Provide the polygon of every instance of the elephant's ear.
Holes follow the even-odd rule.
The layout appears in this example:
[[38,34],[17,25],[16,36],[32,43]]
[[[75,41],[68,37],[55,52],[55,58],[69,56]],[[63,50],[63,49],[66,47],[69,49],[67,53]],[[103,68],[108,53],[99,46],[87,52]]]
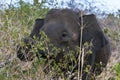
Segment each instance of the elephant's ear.
[[[101,28],[100,24],[97,19],[95,15],[94,14],[91,14],[87,15],[83,15],[83,18],[81,18],[80,21],[83,22],[84,30],[83,36],[85,37],[83,37],[84,39],[84,40],[88,41],[92,39],[95,39],[95,42],[100,44],[98,45],[97,43],[97,47],[103,47],[108,44],[108,41],[105,36]],[[86,35],[90,35],[86,37],[85,38]],[[82,19],[84,20],[82,21],[81,21],[81,19]]]
[[35,21],[35,23],[32,31],[31,32],[30,37],[33,38],[35,36],[39,38],[40,38],[40,33],[39,35],[40,31],[40,30],[44,24],[44,19],[37,18]]
[[[90,15],[83,15],[81,19],[81,17],[78,19],[80,19],[80,25],[82,21],[83,23],[83,25],[86,27],[94,27],[92,28],[96,27],[94,28],[101,31],[98,21],[96,18],[97,17],[93,14],[88,14]],[[83,20],[81,21],[82,18]]]

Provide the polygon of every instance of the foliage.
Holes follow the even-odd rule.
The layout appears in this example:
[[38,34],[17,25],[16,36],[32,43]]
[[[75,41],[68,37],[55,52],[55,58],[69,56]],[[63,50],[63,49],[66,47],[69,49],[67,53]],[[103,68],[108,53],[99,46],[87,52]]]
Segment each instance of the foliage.
[[16,49],[17,45],[21,43],[21,39],[25,36],[28,36],[30,32],[30,31],[33,27],[32,28],[35,19],[38,18],[43,18],[48,10],[48,8],[46,8],[42,5],[45,3],[40,3],[36,5],[28,4],[30,3],[25,3],[25,2],[21,0],[22,2],[15,3],[18,5],[17,7],[13,5],[12,5],[7,8],[2,9],[4,10],[0,10],[0,62],[1,60],[0,67],[0,80],[28,80],[30,77],[33,80],[37,80],[37,77],[34,77],[37,75],[36,68],[33,68],[29,70],[29,67],[27,70],[29,71],[24,70],[23,71],[21,67],[28,63],[23,64],[23,62],[19,62],[18,58],[17,60],[16,57]]
[[117,63],[114,68],[116,72],[117,76],[116,75],[116,80],[120,80],[120,63]]
[[[72,74],[77,63],[78,63],[75,52],[71,51],[71,50],[67,53],[70,53],[63,56],[61,57],[64,58],[57,61],[53,58],[56,58],[57,54],[54,53],[59,53],[59,49],[55,47],[51,44],[49,44],[49,40],[44,38],[46,38],[48,37],[43,34],[45,33],[40,33],[44,35],[41,39],[41,41],[37,41],[38,44],[32,46],[33,48],[32,50],[35,54],[36,55],[38,51],[38,49],[40,49],[48,52],[51,54],[45,56],[47,56],[47,59],[45,59],[41,57],[43,55],[39,55],[38,59],[35,59],[32,64],[31,68],[27,68],[27,69],[22,68],[26,63],[25,63],[21,65],[22,62],[17,59],[16,58],[16,46],[19,44],[21,44],[21,40],[24,36],[28,36],[33,25],[35,19],[38,18],[44,18],[44,17],[46,13],[49,9],[44,6],[45,2],[39,3],[35,5],[29,4],[31,3],[26,3],[22,0],[19,0],[21,1],[15,4],[19,5],[17,7],[13,5],[9,5],[9,7],[4,9],[5,10],[0,10],[0,62],[1,60],[0,67],[0,80],[31,80],[29,79],[36,80],[44,80],[46,76],[45,76],[43,71],[41,70],[50,70],[48,75],[52,76],[50,77],[61,76],[64,80],[66,79],[64,70],[67,69],[68,72],[65,72],[68,74],[67,77],[71,77],[68,75],[76,75],[78,71],[76,70],[75,69],[75,74]],[[117,29],[109,28],[107,24],[107,28],[103,31],[106,33],[107,33],[110,38],[116,47],[116,44],[119,49],[119,47],[120,36],[119,31],[120,27],[117,27]],[[106,19],[113,19],[115,23],[115,25],[120,26],[119,22],[120,18],[120,13],[117,18],[113,15],[109,15]],[[116,64],[114,70],[115,70],[117,75],[114,79],[120,79],[120,64]],[[72,5],[72,1],[75,2],[75,0],[72,0],[69,4],[68,2],[69,7],[73,7],[77,5],[75,4]],[[56,5],[58,5],[58,3],[52,3],[52,0],[51,0],[51,4],[49,1],[49,4],[54,6],[56,9]],[[89,43],[85,42],[87,43],[84,44],[85,48],[88,47]],[[50,53],[48,49],[51,45],[52,49]],[[49,59],[49,67],[45,64]],[[86,52],[90,54],[92,53],[91,50],[89,50]],[[86,72],[89,72],[89,65],[87,69],[86,67]],[[71,66],[67,66],[70,64],[72,64]],[[79,49],[78,47],[75,49]],[[82,4],[78,4],[81,5],[82,7]],[[43,46],[47,46],[48,47],[45,47]],[[94,7],[95,6],[91,7],[94,8]],[[42,42],[44,43],[39,43]],[[45,45],[48,44],[50,45]],[[2,64],[3,62],[3,66]]]

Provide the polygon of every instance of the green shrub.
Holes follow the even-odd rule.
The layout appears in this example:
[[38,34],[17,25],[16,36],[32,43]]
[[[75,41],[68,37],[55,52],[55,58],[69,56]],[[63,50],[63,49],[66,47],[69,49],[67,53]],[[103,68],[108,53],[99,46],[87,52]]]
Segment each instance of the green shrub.
[[120,63],[117,63],[114,68],[116,72],[116,76],[117,74],[116,79],[116,80],[120,80]]

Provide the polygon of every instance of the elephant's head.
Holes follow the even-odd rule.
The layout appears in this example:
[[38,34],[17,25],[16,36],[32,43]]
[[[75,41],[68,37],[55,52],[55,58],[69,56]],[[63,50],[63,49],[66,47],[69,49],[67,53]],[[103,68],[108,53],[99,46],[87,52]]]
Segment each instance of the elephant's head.
[[58,10],[54,9],[56,10],[51,10],[47,15],[44,20],[44,24],[42,28],[42,29],[46,34],[53,44],[55,44],[55,46],[62,48],[70,47],[70,48],[74,49],[75,47],[75,46],[79,44],[79,39],[80,27],[79,18],[76,13],[71,10],[66,9],[64,10]]
[[[81,44],[83,48],[84,43],[88,42],[93,44],[91,48],[92,54],[90,54],[87,58],[87,63],[93,67],[93,72],[96,70],[99,70],[100,73],[101,71],[99,67],[96,68],[96,67],[95,63],[100,64],[101,61],[105,67],[107,63],[110,55],[110,47],[108,39],[107,39],[102,31],[98,22],[95,15],[93,14],[88,15],[84,15],[78,16],[80,15],[76,12],[72,10],[66,9],[53,9],[49,11],[44,19],[37,19],[35,20],[35,24],[31,33],[29,37],[30,38],[25,38],[24,41],[25,44],[30,43],[30,45],[25,45],[28,47],[23,47],[19,46],[19,48],[17,52],[17,57],[22,60],[25,61],[30,61],[33,59],[32,54],[32,52],[30,52],[31,46],[32,45],[36,44],[34,38],[35,35],[38,39],[41,39],[41,34],[38,34],[42,31],[44,31],[47,36],[50,40],[50,44],[51,43],[57,47],[61,49],[65,49],[67,51],[68,47],[71,50],[75,50],[76,46],[80,46],[80,41],[81,39]],[[46,58],[46,55],[47,53],[40,50],[38,50],[38,53],[42,54],[42,57]],[[21,52],[21,48],[24,49],[24,52]],[[56,57],[59,59],[60,56]]]
[[[74,50],[76,46],[80,45],[79,44],[79,40],[80,34],[79,36],[80,30],[80,20],[77,13],[71,10],[67,9],[61,10],[57,9],[53,9],[49,11],[44,19],[37,19],[35,20],[35,24],[32,31],[31,32],[30,37],[28,38],[24,38],[23,41],[25,44],[32,43],[32,46],[35,42],[34,40],[34,36],[35,36],[40,39],[41,35],[40,36],[40,31],[44,31],[47,36],[50,40],[51,43],[57,47],[62,49],[66,49],[68,48]],[[17,55],[23,62],[24,60],[31,61],[33,59],[31,51],[29,54],[30,44],[28,48],[28,45],[27,48],[24,48],[20,46],[18,48]],[[22,48],[25,50],[24,53],[21,51],[21,47]],[[26,51],[27,53],[27,54],[25,53]]]

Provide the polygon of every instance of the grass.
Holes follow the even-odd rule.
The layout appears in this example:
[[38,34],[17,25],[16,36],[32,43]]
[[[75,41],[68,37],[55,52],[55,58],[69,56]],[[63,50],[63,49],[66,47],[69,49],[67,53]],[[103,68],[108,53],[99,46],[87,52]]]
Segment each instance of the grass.
[[120,79],[120,63],[117,63],[114,68],[116,72],[117,75],[115,79],[118,80]]
[[[30,5],[32,4],[22,3],[21,7],[17,8],[13,6],[6,9],[0,11],[0,60],[1,62],[0,67],[1,65],[0,74],[0,80],[31,80],[29,79],[36,80],[40,80],[36,78],[39,76],[34,67],[33,68],[29,70],[29,67],[27,66],[31,64],[29,62],[28,65],[27,64],[23,62],[20,62],[16,57],[16,46],[20,43],[22,38],[26,36],[28,36],[31,31],[33,27],[34,21],[37,18],[43,18],[48,9],[46,8],[41,8],[43,7],[42,4],[40,4],[36,6]],[[28,71],[24,70],[27,69]],[[22,70],[23,68],[23,72]],[[37,71],[39,71],[38,69]],[[36,77],[34,77],[35,75]]]
[[[31,31],[33,27],[32,27],[36,18],[43,18],[48,10],[48,8],[43,7],[43,3],[41,3],[35,6],[33,5],[22,2],[21,4],[19,3],[17,3],[21,6],[19,7],[10,6],[8,9],[1,10],[0,13],[0,80],[44,80],[46,76],[45,77],[44,73],[41,68],[42,67],[37,59],[36,59],[32,62],[26,62],[28,63],[22,62],[16,58],[16,46],[21,43],[21,39],[26,36],[28,36]],[[120,27],[120,23],[119,22],[120,18],[117,18],[113,16],[109,16],[108,18],[101,20],[105,25],[107,27],[104,31],[109,37],[111,41],[111,43],[115,48],[116,56],[114,54],[113,56],[114,60],[118,60],[116,57],[119,54],[120,42],[119,43],[120,37],[120,33],[119,35]],[[117,64],[114,63],[114,61],[111,61],[115,64],[110,63],[108,68],[100,75],[103,75],[99,78],[102,80],[108,80],[109,77],[109,80],[120,80],[120,64],[116,62]],[[114,29],[114,26],[109,27],[110,25],[106,24],[111,21],[110,20],[114,21],[115,25],[116,25]],[[110,76],[104,76],[104,74],[112,74],[108,72],[112,72],[114,73]],[[58,69],[58,65],[54,66],[56,70]],[[66,63],[66,62],[67,61],[63,62]],[[65,67],[67,66],[65,65],[64,65]],[[62,73],[60,70],[59,71]],[[73,61],[75,61],[74,59]],[[71,70],[71,67],[70,68]],[[109,73],[106,73],[107,72]]]

